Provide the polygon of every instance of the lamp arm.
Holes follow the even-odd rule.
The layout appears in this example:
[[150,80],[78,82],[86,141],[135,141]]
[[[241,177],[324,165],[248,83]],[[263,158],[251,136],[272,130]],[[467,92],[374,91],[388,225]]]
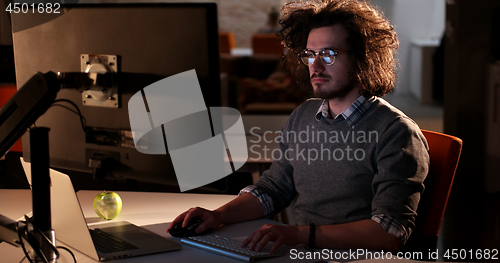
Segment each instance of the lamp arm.
[[60,81],[56,73],[52,72],[43,73],[38,72],[30,78],[14,95],[0,110],[0,156],[3,156],[26,131],[51,105],[54,101],[60,89]]

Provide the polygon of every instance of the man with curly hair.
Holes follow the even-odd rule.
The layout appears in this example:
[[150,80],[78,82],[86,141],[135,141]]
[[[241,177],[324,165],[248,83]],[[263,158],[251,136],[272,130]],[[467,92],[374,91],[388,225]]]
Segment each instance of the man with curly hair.
[[294,111],[282,129],[278,155],[271,166],[254,185],[244,188],[236,199],[213,211],[193,207],[176,218],[171,225],[184,221],[184,225],[197,216],[204,221],[196,229],[197,233],[220,225],[273,216],[295,200],[294,218],[297,225],[265,225],[250,235],[243,243],[258,251],[270,241],[275,242],[271,250],[275,251],[281,244],[290,245],[305,244],[311,247],[342,249],[365,249],[391,251],[398,251],[408,238],[415,225],[416,212],[429,164],[428,145],[416,123],[380,97],[394,89],[396,64],[395,57],[398,41],[394,29],[378,10],[366,2],[353,0],[327,0],[319,2],[292,2],[285,5],[282,10],[281,29],[278,33],[286,49],[285,62],[299,84],[311,90],[316,98],[306,101]]

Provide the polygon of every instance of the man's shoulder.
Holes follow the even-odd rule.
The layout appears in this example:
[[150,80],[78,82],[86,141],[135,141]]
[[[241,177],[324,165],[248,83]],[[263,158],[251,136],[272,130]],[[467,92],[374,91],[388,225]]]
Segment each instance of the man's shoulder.
[[317,106],[319,108],[323,101],[323,99],[319,98],[309,98],[300,105],[298,106],[301,107],[310,107]]
[[375,110],[380,114],[386,114],[394,116],[406,116],[403,112],[384,99],[377,96],[374,100],[373,105],[375,106],[374,110]]
[[402,125],[407,126],[410,128],[419,129],[417,123],[409,117],[403,112],[391,104],[383,98],[376,98],[372,104],[372,109],[367,119],[368,121],[378,125],[385,124],[388,126],[391,125]]
[[373,102],[372,105],[373,110],[370,112],[375,115],[385,118],[391,119],[398,118],[408,118],[408,116],[403,112],[394,106],[384,99],[379,97],[376,97]]

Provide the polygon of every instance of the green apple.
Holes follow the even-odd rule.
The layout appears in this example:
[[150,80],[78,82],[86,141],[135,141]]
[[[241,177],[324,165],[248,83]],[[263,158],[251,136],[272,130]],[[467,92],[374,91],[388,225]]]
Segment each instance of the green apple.
[[122,200],[118,194],[114,192],[107,192],[105,191],[95,196],[93,203],[94,210],[99,217],[108,220],[114,219],[121,212],[122,206]]

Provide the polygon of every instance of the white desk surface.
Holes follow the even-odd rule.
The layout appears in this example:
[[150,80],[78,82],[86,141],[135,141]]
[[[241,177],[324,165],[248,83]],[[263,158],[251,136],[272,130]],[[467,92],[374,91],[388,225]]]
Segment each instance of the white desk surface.
[[[180,239],[171,237],[165,230],[176,216],[191,207],[198,206],[210,209],[215,209],[233,199],[234,195],[214,195],[166,193],[124,192],[118,191],[123,201],[123,207],[119,216],[114,221],[125,220],[144,227],[160,235],[180,243]],[[132,258],[116,260],[116,262],[199,262],[200,258],[207,262],[240,262],[229,258],[184,245],[182,250]],[[14,190],[0,189],[0,214],[16,220],[31,211],[31,192],[27,190]],[[270,220],[257,220],[255,221],[223,227],[213,232],[229,237],[242,240],[254,230],[266,223],[274,223]],[[88,223],[102,222],[93,211],[92,200],[99,191],[79,191],[77,194],[83,211]],[[3,242],[0,247],[1,262],[21,262],[24,256],[21,248],[17,248]],[[78,262],[96,262],[90,258],[71,249],[77,256]],[[63,250],[62,257],[58,262],[72,262]],[[286,261],[269,261],[270,262],[286,262],[287,257],[280,257]],[[57,245],[63,245],[60,241]],[[285,248],[284,252],[288,252]],[[3,255],[7,255],[6,259]]]
[[[165,230],[176,216],[191,207],[198,206],[210,209],[214,209],[233,199],[234,195],[215,195],[176,193],[119,192],[123,202],[122,212],[115,220],[123,220],[139,225],[173,241],[180,243],[180,239],[171,237]],[[118,262],[122,263],[137,262],[176,262],[215,262],[219,263],[232,262],[240,262],[233,259],[208,252],[185,245],[183,245],[182,250],[118,260],[106,262]],[[16,220],[31,211],[31,190],[20,190],[0,189],[0,214]],[[213,231],[213,233],[235,239],[242,240],[265,223],[277,223],[271,220],[261,219],[248,222],[224,226]],[[92,203],[94,196],[100,191],[79,191],[77,194],[88,223],[104,221],[98,218],[93,210]],[[0,247],[1,262],[9,263],[28,262],[25,258],[22,262],[24,255],[21,248],[17,248],[3,242]],[[320,260],[303,260],[291,259],[290,247],[281,247],[279,251],[285,253],[285,256],[257,261],[260,262],[316,262]],[[79,263],[96,261],[72,249],[76,256]],[[73,262],[67,253],[62,251],[59,263]],[[363,262],[386,262],[378,260],[363,260]],[[297,251],[307,251],[301,246],[296,246]],[[408,260],[398,260],[398,262],[412,262]],[[60,241],[57,245],[65,245]]]

